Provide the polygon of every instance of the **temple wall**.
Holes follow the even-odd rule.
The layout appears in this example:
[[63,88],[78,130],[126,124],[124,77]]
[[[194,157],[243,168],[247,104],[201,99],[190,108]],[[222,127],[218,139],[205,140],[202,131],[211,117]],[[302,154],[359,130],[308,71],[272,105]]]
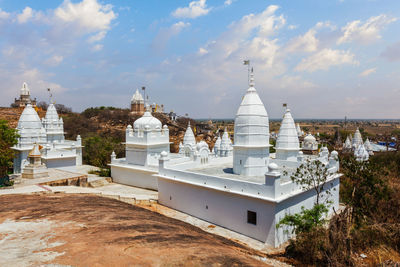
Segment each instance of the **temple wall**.
[[47,168],[60,168],[67,167],[76,166],[76,158],[74,157],[70,157],[72,158],[66,158],[48,159],[42,159],[42,162],[46,164]]
[[137,187],[155,190],[159,189],[158,188],[157,177],[151,176],[158,171],[146,171],[127,167],[111,165],[111,175],[113,182]]
[[[275,231],[273,222],[275,211],[275,204],[273,203],[254,198],[236,195],[228,192],[223,192],[190,184],[159,178],[158,183],[159,199],[159,203],[172,208],[221,226],[269,244],[275,240]],[[247,222],[247,211],[252,211],[257,213],[257,221],[256,226]]]

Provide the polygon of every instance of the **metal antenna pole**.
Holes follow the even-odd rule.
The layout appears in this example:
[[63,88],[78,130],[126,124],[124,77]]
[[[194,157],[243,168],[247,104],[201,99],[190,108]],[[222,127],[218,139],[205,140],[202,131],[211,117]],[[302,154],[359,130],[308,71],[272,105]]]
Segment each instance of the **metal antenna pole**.
[[144,96],[144,105],[146,109],[146,98],[145,89],[146,89],[144,85],[142,88]]

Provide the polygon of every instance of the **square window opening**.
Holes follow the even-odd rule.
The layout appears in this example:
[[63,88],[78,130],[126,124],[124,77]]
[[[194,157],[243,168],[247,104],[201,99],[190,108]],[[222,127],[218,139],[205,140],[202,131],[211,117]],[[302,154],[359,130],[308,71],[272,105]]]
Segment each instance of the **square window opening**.
[[253,211],[249,211],[248,209],[247,214],[247,223],[255,225],[257,225],[257,213]]

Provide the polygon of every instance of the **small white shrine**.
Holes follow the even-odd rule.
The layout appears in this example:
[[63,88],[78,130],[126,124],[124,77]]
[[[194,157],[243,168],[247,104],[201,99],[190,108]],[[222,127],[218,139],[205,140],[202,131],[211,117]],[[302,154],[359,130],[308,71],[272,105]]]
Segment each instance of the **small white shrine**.
[[[161,127],[161,123],[149,113],[140,118],[141,125],[133,130],[128,126],[127,133],[126,150],[132,150],[124,159],[116,159],[114,153],[112,157],[111,170],[114,181],[126,184],[157,189],[159,194],[159,203],[258,240],[269,246],[276,247],[287,241],[290,236],[288,229],[276,228],[276,224],[287,214],[299,213],[302,207],[311,208],[316,201],[315,189],[303,190],[301,186],[293,182],[290,177],[297,168],[307,160],[317,160],[322,162],[329,172],[328,183],[324,185],[324,190],[332,189],[332,195],[327,195],[331,203],[329,214],[339,207],[339,168],[338,155],[336,151],[329,152],[324,146],[319,155],[304,155],[300,149],[297,130],[289,108],[285,112],[277,139],[276,152],[270,155],[270,138],[268,114],[254,86],[254,78],[251,72],[250,86],[246,92],[238,109],[235,119],[233,146],[226,129],[222,137],[218,137],[212,152],[204,147],[203,156],[199,156],[203,142],[196,143],[192,128],[188,125],[183,142],[180,146],[180,153],[174,154],[169,152],[167,126]],[[144,164],[144,159],[150,157],[158,161],[158,165]],[[131,143],[133,136],[136,141]],[[160,148],[165,145],[165,150]],[[153,142],[151,136],[155,137]]]
[[232,156],[233,149],[233,145],[226,128],[225,128],[224,132],[222,136],[222,140],[220,134],[218,134],[218,137],[214,145],[213,149],[213,153],[215,156],[216,157],[225,157]]
[[306,154],[315,154],[318,150],[318,143],[316,139],[312,134],[308,133],[304,138],[302,144],[302,151]]
[[27,104],[19,119],[17,129],[20,136],[17,145],[11,148],[14,149],[16,153],[14,160],[14,174],[20,174],[24,168],[29,164],[29,153],[35,146],[37,144],[44,148],[40,149],[41,156],[41,162],[48,168],[67,168],[82,165],[82,148],[81,139],[79,134],[76,141],[65,140],[63,122],[62,118],[59,118],[57,111],[53,104],[50,104],[46,113],[46,116],[41,120],[32,105]]
[[49,176],[48,174],[48,170],[46,166],[41,160],[40,145],[36,144],[35,143],[33,148],[30,152],[28,156],[29,160],[29,164],[25,165],[22,171],[22,178],[34,179],[37,178],[45,178]]

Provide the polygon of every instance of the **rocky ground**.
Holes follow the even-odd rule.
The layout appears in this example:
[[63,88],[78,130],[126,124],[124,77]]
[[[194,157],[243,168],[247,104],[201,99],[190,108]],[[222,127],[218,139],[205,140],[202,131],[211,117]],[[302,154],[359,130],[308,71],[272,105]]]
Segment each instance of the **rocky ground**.
[[134,265],[151,266],[267,266],[264,262],[257,259],[266,255],[224,238],[207,233],[191,225],[142,208],[111,199],[96,196],[82,195],[68,195],[62,194],[11,195],[0,197],[0,215],[0,266],[36,266],[44,264],[51,264],[75,266],[130,266]]

